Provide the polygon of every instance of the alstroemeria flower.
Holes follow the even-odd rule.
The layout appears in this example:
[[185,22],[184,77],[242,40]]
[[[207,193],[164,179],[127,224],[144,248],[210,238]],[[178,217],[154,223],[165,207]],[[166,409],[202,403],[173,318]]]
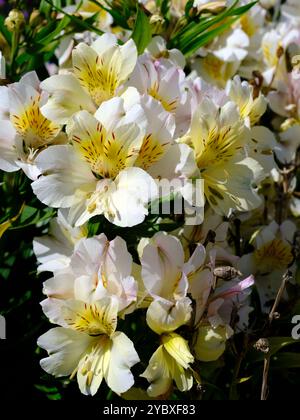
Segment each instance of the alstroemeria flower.
[[153,238],[142,240],[139,246],[139,250],[142,267],[142,276],[145,287],[149,294],[154,300],[150,305],[147,312],[147,322],[150,328],[158,334],[175,331],[181,326],[186,324],[190,321],[192,311],[191,300],[187,296],[188,291],[192,292],[193,299],[196,295],[196,302],[200,294],[193,291],[200,289],[207,279],[212,283],[213,277],[209,268],[205,266],[205,249],[200,245],[197,246],[195,251],[189,260],[185,264],[185,257],[183,248],[180,242],[176,237],[161,232],[156,234]]
[[96,20],[97,26],[100,30],[108,30],[110,26],[113,22],[112,16],[103,8],[100,6],[106,6],[105,1],[99,0],[99,6],[93,2],[89,0],[76,0],[74,5],[68,6],[64,8],[64,11],[68,13],[68,14],[72,14],[76,13],[76,15],[80,15],[83,19],[87,19],[96,16]]
[[50,356],[40,361],[42,368],[47,372],[57,377],[68,376],[74,377],[76,374],[79,387],[82,393],[86,395],[95,395],[104,379],[109,387],[118,394],[126,392],[135,383],[130,368],[140,361],[132,342],[124,333],[116,331],[117,323],[118,303],[116,299],[111,298],[98,301],[92,304],[76,301],[66,302],[65,306],[58,306],[57,322],[63,327],[54,328],[39,338],[38,345],[47,351]]
[[184,55],[177,49],[168,50],[166,40],[160,36],[157,36],[152,38],[151,42],[150,42],[145,51],[147,53],[150,55],[153,61],[160,60],[166,67],[174,65],[179,67],[183,69],[185,67],[186,61]]
[[67,219],[67,210],[58,210],[57,217],[51,220],[48,235],[40,237],[34,239],[33,244],[33,249],[39,263],[38,272],[48,271],[51,272],[55,272],[69,266],[75,245],[83,238],[87,237],[88,233],[87,224],[79,227],[74,227],[70,225]]
[[43,82],[42,87],[50,94],[50,98],[48,102],[43,108],[43,114],[48,117],[59,123],[67,123],[73,114],[83,109],[93,113],[104,102],[114,97],[118,93],[118,89],[125,83],[131,74],[136,64],[137,58],[137,51],[134,41],[130,40],[122,46],[118,45],[116,36],[112,34],[106,33],[100,37],[90,46],[84,43],[80,43],[73,51],[73,72],[56,75],[51,77]]
[[[211,326],[216,329],[221,326],[226,327],[228,335],[233,334],[232,327],[237,331],[243,331],[248,327],[249,319],[249,315],[253,309],[250,305],[249,298],[252,290],[251,289],[255,282],[254,277],[251,275],[243,280],[237,278],[226,282],[222,285],[219,285],[207,302],[207,319]],[[232,319],[232,314],[236,311],[235,319]],[[234,323],[231,328],[231,323]]]
[[48,280],[44,283],[44,293],[49,297],[42,304],[44,310],[48,317],[53,320],[52,314],[52,303],[58,299],[63,300],[70,298],[90,303],[94,302],[105,297],[113,297],[117,298],[120,312],[125,309],[132,303],[136,301],[137,297],[137,284],[132,274],[132,258],[127,249],[126,242],[118,236],[112,241],[108,241],[106,235],[102,234],[95,237],[82,239],[77,244],[71,257],[69,266],[65,269],[55,272],[53,278]]
[[232,101],[236,103],[240,112],[240,116],[247,122],[247,126],[251,127],[257,123],[260,119],[267,109],[267,101],[265,97],[261,93],[254,99],[254,88],[246,81],[242,82],[239,76],[235,76],[234,79],[228,82],[226,91],[228,96]]
[[227,89],[227,93],[229,97],[238,107],[241,117],[251,132],[251,141],[245,145],[249,156],[258,161],[265,170],[266,176],[276,165],[273,153],[274,149],[277,144],[275,136],[267,127],[261,126],[256,126],[267,109],[267,101],[263,94],[259,92],[258,97],[254,98],[254,88],[246,81],[242,82],[239,76],[235,76],[232,81],[228,82]]
[[81,111],[74,115],[67,128],[72,145],[52,147],[40,154],[37,160],[37,164],[43,176],[33,183],[33,190],[40,200],[50,206],[55,207],[70,208],[69,220],[79,226],[83,224],[94,216],[103,214],[111,222],[120,226],[133,226],[142,222],[148,212],[147,206],[149,201],[157,196],[157,188],[155,182],[144,170],[134,167],[144,140],[145,132],[137,123],[144,115],[142,108],[137,104],[126,111],[124,107],[125,99],[120,97],[104,103],[94,116],[85,111]]
[[294,236],[297,229],[293,222],[288,220],[279,226],[276,222],[272,222],[270,225],[263,227],[253,235],[252,242],[255,248],[254,252],[242,256],[238,264],[240,270],[244,275],[251,274],[255,275],[256,281],[255,283],[259,294],[263,311],[269,312],[270,306],[275,298],[282,282],[282,278],[287,269],[293,270],[292,264],[294,260],[293,247]]
[[250,210],[259,206],[261,201],[254,188],[257,182],[261,181],[264,177],[263,169],[256,160],[247,157],[245,147],[250,139],[250,132],[239,115],[236,105],[232,102],[227,102],[223,107],[219,108],[210,99],[204,99],[193,116],[192,124],[189,133],[181,140],[192,147],[198,170],[198,176],[204,179],[204,193],[207,200],[217,214],[229,215],[230,209],[242,211]]
[[226,86],[227,81],[235,75],[241,63],[246,57],[248,53],[249,39],[246,33],[238,27],[225,32],[208,46],[200,50],[201,58],[196,59],[193,65],[193,69],[195,69],[200,77],[204,78],[207,82],[222,88]]
[[6,92],[4,99],[8,106],[5,113],[10,117],[1,122],[0,135],[0,169],[9,172],[13,172],[22,168],[28,177],[35,180],[39,174],[35,164],[35,160],[38,154],[47,147],[54,144],[66,143],[66,137],[61,131],[61,126],[49,120],[42,115],[41,111],[41,107],[46,103],[48,96],[45,91],[41,91],[40,82],[35,72],[31,72],[22,77],[20,81],[5,88]]
[[171,61],[167,66],[165,60],[157,60],[153,62],[146,52],[138,58],[137,64],[127,84],[136,88],[142,94],[148,94],[160,102],[166,111],[174,115],[176,123],[176,136],[181,135],[187,131],[190,124],[191,116],[191,96],[187,89],[184,71],[179,67],[175,66]]
[[190,351],[187,341],[177,334],[173,333],[161,335],[161,346],[156,351],[151,358],[148,366],[144,373],[141,376],[147,379],[150,384],[147,391],[149,396],[156,397],[165,394],[170,390],[173,380],[180,391],[188,391],[193,385],[193,375],[190,366],[194,361],[194,358]]

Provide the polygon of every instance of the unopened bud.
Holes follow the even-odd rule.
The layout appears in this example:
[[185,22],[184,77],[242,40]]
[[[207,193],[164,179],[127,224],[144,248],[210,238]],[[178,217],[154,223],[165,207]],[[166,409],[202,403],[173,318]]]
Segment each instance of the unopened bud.
[[43,20],[43,18],[40,13],[39,10],[33,10],[33,11],[30,16],[29,21],[29,25],[33,28],[35,28],[41,24]]
[[[222,12],[226,9],[226,1],[214,1],[204,4],[201,5],[201,4],[197,7],[198,11],[198,13],[207,13],[218,14]],[[197,5],[197,2],[195,2],[194,5]]]
[[24,15],[20,10],[14,9],[13,9],[5,20],[5,25],[10,32],[18,31],[22,31],[24,29],[25,25],[25,19]]
[[159,34],[163,31],[164,23],[165,25],[165,20],[162,16],[158,15],[152,15],[150,19],[150,23],[153,35],[154,34]]
[[218,267],[214,269],[214,275],[218,278],[228,281],[229,281],[237,277],[242,275],[242,273],[234,268],[234,267],[229,266],[225,266],[223,267]]

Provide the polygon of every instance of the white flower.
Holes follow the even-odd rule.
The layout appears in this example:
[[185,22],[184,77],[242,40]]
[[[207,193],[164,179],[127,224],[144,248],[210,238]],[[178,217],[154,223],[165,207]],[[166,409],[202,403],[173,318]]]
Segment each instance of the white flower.
[[178,175],[177,167],[182,154],[182,149],[181,145],[177,144],[174,139],[176,127],[174,117],[164,109],[161,103],[149,95],[144,95],[138,99],[145,115],[145,122],[143,126],[145,130],[144,138],[134,165],[146,170],[155,180],[166,179],[172,180]]
[[232,327],[237,331],[242,331],[248,328],[249,320],[249,314],[254,310],[250,305],[249,297],[252,291],[251,288],[255,282],[254,277],[251,275],[242,281],[238,278],[225,282],[217,287],[213,294],[209,298],[207,310],[207,320],[213,328],[226,327],[228,338],[233,334]]
[[5,119],[1,124],[0,141],[0,149],[1,153],[0,164],[0,169],[10,172],[16,171],[22,168],[28,177],[35,180],[39,174],[39,172],[35,164],[36,157],[40,151],[53,144],[65,143],[65,137],[61,130],[61,126],[54,123],[44,117],[41,113],[41,108],[47,99],[47,94],[40,89],[40,82],[35,72],[31,72],[22,77],[20,82],[10,85],[5,92],[3,105],[7,104],[8,106],[5,111],[9,116],[9,120]]
[[175,301],[186,297],[188,286],[187,276],[183,273],[184,261],[184,252],[180,241],[175,237],[162,232],[158,232],[152,239],[143,239],[140,243],[138,248],[142,267],[142,276],[145,286],[149,293],[154,298],[162,298],[168,301]]
[[87,237],[88,231],[87,226],[84,225],[80,227],[72,227],[67,220],[67,210],[59,210],[57,217],[51,220],[48,235],[34,239],[33,244],[34,252],[40,265],[38,268],[38,272],[48,271],[53,272],[60,270],[69,266],[74,249],[75,246],[82,238]]
[[263,227],[253,235],[252,242],[255,249],[252,253],[242,256],[238,264],[239,269],[244,275],[253,274],[256,280],[255,283],[260,297],[262,308],[264,312],[269,312],[271,305],[277,294],[282,281],[282,277],[288,268],[292,269],[291,265],[294,259],[292,247],[296,230],[296,226],[290,221],[285,221],[280,227],[275,221],[267,226]]
[[258,123],[263,114],[266,112],[267,106],[267,102],[265,97],[261,93],[254,99],[254,88],[246,81],[242,82],[239,76],[235,76],[233,80],[228,82],[227,89],[227,93],[229,97],[232,101],[236,103],[239,109],[241,118],[245,119],[249,128],[257,123]]
[[37,160],[37,164],[43,175],[33,185],[34,192],[42,202],[53,207],[70,208],[69,220],[79,226],[83,224],[93,216],[103,214],[111,222],[120,226],[131,226],[141,223],[144,219],[148,212],[147,206],[149,201],[157,196],[157,188],[153,179],[143,170],[134,166],[144,139],[144,131],[135,121],[139,122],[142,111],[141,106],[133,106],[127,113],[124,107],[124,98],[115,98],[102,104],[94,117],[86,111],[81,111],[74,115],[67,128],[72,145],[52,147],[40,154]]
[[149,53],[153,61],[160,60],[166,67],[174,65],[183,68],[185,67],[186,61],[183,54],[179,50],[175,49],[169,50],[167,48],[165,39],[159,36],[151,38],[153,39],[151,41],[144,52]]
[[105,297],[115,297],[118,302],[119,310],[122,311],[130,306],[129,305],[137,300],[137,284],[135,280],[132,276],[132,258],[127,249],[126,242],[118,236],[110,243],[104,234],[95,237],[82,239],[77,243],[70,259],[70,263],[68,267],[54,272],[54,277],[44,283],[44,293],[49,297],[42,304],[44,311],[51,320],[56,321],[51,314],[53,311],[53,301],[55,305],[57,299],[74,299],[85,302],[92,303]]
[[209,285],[208,297],[213,280],[213,276],[209,267],[205,267],[205,262],[206,254],[203,245],[198,245],[190,259],[185,264],[185,257],[183,248],[179,240],[175,237],[159,231],[152,239],[143,239],[139,245],[139,250],[142,267],[142,276],[145,287],[149,294],[154,300],[150,305],[147,312],[147,322],[150,328],[158,334],[174,331],[183,325],[188,323],[191,317],[192,308],[191,301],[187,296],[188,290],[196,301],[197,307],[200,305],[199,298],[203,298],[198,288],[202,289],[209,281]]
[[73,72],[59,75],[53,76],[43,82],[42,87],[50,94],[50,98],[48,102],[43,108],[43,114],[48,117],[59,123],[67,123],[73,114],[83,109],[93,113],[104,102],[114,97],[118,93],[118,89],[125,83],[132,72],[135,66],[137,58],[137,51],[133,40],[130,40],[122,46],[118,45],[116,36],[107,33],[100,37],[90,46],[84,43],[80,43],[73,51]]
[[222,48],[217,49],[213,52],[216,57],[225,62],[231,62],[242,61],[247,55],[247,48],[249,45],[249,39],[245,32],[239,28],[237,28],[232,30],[232,33],[222,35],[218,41]]
[[109,387],[118,394],[126,392],[135,383],[130,368],[139,362],[139,358],[130,339],[124,333],[116,331],[118,307],[117,301],[111,298],[101,300],[93,304],[86,304],[76,301],[71,302],[60,308],[59,323],[65,327],[52,329],[38,339],[38,345],[48,351],[49,356],[41,361],[41,366],[45,371],[58,377],[71,375],[71,378],[77,374],[78,385],[82,393],[88,395],[95,395],[104,379]]
[[191,118],[191,96],[188,91],[186,84],[184,71],[170,62],[167,66],[164,60],[157,60],[153,62],[147,53],[142,55],[138,59],[137,64],[126,86],[134,86],[142,94],[148,94],[160,102],[166,111],[174,115],[176,123],[176,137],[186,132],[189,126]]
[[224,33],[208,46],[199,51],[200,57],[196,59],[193,65],[193,69],[197,71],[198,75],[208,82],[219,87],[224,88],[228,80],[234,76],[239,68],[242,62],[246,57],[248,53],[249,39],[245,32],[239,28],[234,28]]
[[190,130],[186,137],[181,140],[191,146],[198,169],[198,177],[204,178],[204,192],[207,200],[216,213],[226,215],[233,209],[244,211],[251,210],[259,206],[261,201],[254,188],[256,183],[261,181],[264,177],[263,169],[256,160],[247,157],[245,148],[250,138],[250,132],[239,115],[236,105],[232,102],[228,102],[221,108],[217,107],[210,99],[204,99],[194,114]]

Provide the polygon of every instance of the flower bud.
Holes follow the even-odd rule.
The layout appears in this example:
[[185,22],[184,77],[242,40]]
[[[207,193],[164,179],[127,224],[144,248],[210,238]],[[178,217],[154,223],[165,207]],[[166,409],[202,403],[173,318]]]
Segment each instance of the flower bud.
[[35,28],[41,24],[43,20],[43,18],[40,13],[39,10],[36,9],[35,11],[34,9],[30,16],[29,21],[29,25],[33,28]]
[[162,33],[165,22],[165,20],[162,16],[158,15],[152,15],[150,19],[150,24],[152,29],[152,33],[154,34],[158,34]]
[[216,361],[221,357],[224,352],[226,347],[227,335],[226,328],[222,326],[215,328],[215,329],[210,326],[203,326],[198,329],[196,343],[194,348],[196,357],[199,361],[208,362]]
[[10,32],[18,31],[22,31],[24,29],[25,25],[25,19],[24,15],[20,10],[14,9],[13,9],[5,20],[5,25]]

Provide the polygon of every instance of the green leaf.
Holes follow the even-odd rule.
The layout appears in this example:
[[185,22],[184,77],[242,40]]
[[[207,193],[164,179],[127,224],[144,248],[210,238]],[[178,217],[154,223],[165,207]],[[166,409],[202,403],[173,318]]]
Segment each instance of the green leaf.
[[61,19],[57,25],[56,21],[52,31],[50,31],[50,33],[44,35],[41,30],[38,34],[36,38],[34,41],[36,40],[45,45],[46,45],[52,41],[53,41],[56,36],[60,35],[63,30],[69,25],[71,21],[70,17],[66,16],[64,16],[62,20]]
[[199,22],[191,21],[170,39],[168,46],[168,48],[177,48],[187,56],[190,56],[202,46],[206,45],[226,30],[230,28],[237,19],[242,15],[252,8],[257,2],[253,2],[245,6],[237,7],[238,1],[235,1],[233,5],[229,8],[215,16],[204,17],[199,19]]
[[41,0],[39,8],[39,11],[46,16],[49,16],[50,12],[51,14],[52,9],[52,5],[45,0]]
[[291,369],[300,368],[300,354],[298,353],[280,353],[272,358],[271,361],[270,368],[273,369]]
[[[114,21],[115,24],[120,26],[125,29],[130,29],[128,25],[127,20],[130,16],[130,13],[128,16],[127,11],[128,10],[124,10],[124,15],[121,14],[117,9],[113,9],[109,7],[107,7],[95,0],[89,0],[93,3],[97,5],[107,12],[113,17]],[[109,2],[108,2],[105,0],[104,0],[107,5],[108,6],[109,6]]]
[[88,223],[88,236],[89,238],[94,236],[98,234],[100,229],[101,223],[100,221],[96,221],[90,220]]
[[91,24],[90,24],[85,20],[83,20],[73,15],[67,14],[64,10],[59,7],[55,6],[50,0],[44,0],[48,3],[52,5],[55,10],[63,14],[70,19],[70,20],[78,29],[82,30],[86,30],[97,33],[97,34],[102,36],[103,32]]
[[152,38],[152,33],[150,24],[149,19],[143,11],[139,8],[138,11],[136,20],[134,28],[132,35],[132,39],[135,41],[139,55],[142,54],[150,42]]

